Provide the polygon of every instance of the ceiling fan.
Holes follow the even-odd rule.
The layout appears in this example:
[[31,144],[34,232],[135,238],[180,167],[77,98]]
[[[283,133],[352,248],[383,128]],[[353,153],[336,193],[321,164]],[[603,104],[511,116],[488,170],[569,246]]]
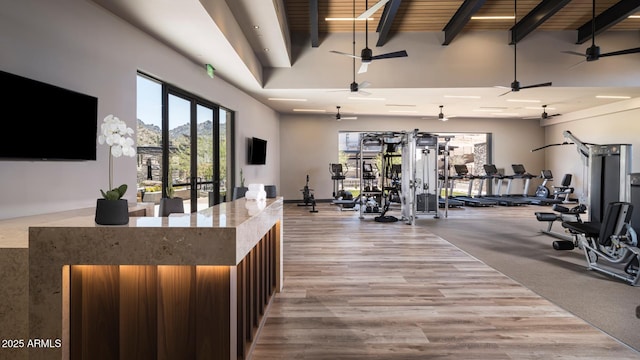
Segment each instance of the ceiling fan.
[[[406,50],[398,51],[374,56],[372,51],[368,46],[368,22],[366,19],[389,0],[381,0],[369,10],[368,5],[368,0],[365,0],[365,6],[367,10],[357,18],[365,19],[365,48],[361,50],[360,56],[355,56],[355,39],[354,42],[354,53],[350,54],[332,50],[331,52],[359,59],[362,61],[358,73],[362,73],[366,72],[370,63],[375,60],[404,57],[408,56]],[[355,35],[355,2],[354,0],[354,37]]]
[[[437,115],[437,119],[444,122],[449,120],[451,118],[456,116],[445,116],[443,112],[443,105],[439,105],[440,111],[438,115]],[[422,119],[429,119],[436,118],[436,117],[425,117]]]
[[[531,85],[521,86],[519,81],[517,79],[517,43],[515,33],[512,39],[514,39],[514,43],[513,47],[514,51],[514,81],[510,85],[510,90],[500,95],[501,96],[505,95],[511,92],[517,92],[523,89],[551,86],[553,84],[550,82],[542,83]],[[517,23],[517,0],[514,0],[514,33]]]
[[335,118],[337,121],[346,120],[357,120],[357,117],[355,116],[346,116],[346,117],[341,115],[340,110],[341,106],[336,106],[337,110],[337,112],[335,116]]
[[[344,53],[339,53],[342,54],[348,55],[352,57],[353,67],[353,80],[348,91],[353,93],[357,93],[363,95],[370,95],[370,93],[361,89],[368,87],[372,84],[364,80],[361,84],[356,82],[356,73],[355,69],[356,65],[355,46],[356,46],[355,35],[355,0],[353,2],[353,28],[352,37],[353,35],[352,47],[353,55],[348,54]],[[340,91],[345,91],[343,90],[337,90]]]
[[440,110],[440,113],[438,115],[438,120],[443,121],[448,121],[448,118],[444,116],[443,111],[443,105],[441,105],[439,106]]
[[[595,23],[595,6],[597,1],[593,0],[592,5],[592,45],[588,48],[586,50],[585,54],[573,51],[562,51],[564,53],[586,57],[584,61],[588,62],[597,60],[601,57],[640,53],[640,47],[617,51],[606,53],[600,54],[600,47],[595,45],[596,28]],[[583,63],[581,62],[575,65]]]
[[543,119],[543,120],[548,118],[557,116],[562,115],[558,113],[552,114],[550,114],[546,112],[547,105],[542,105],[543,111],[540,116],[532,117],[528,117],[524,119]]

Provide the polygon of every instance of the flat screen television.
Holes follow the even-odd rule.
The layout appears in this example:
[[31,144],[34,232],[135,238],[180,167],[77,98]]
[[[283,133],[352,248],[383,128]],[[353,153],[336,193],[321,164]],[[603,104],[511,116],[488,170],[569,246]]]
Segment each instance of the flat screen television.
[[[10,160],[28,159],[33,160],[96,160],[97,118],[98,98],[5,72],[0,70],[0,82],[4,90],[0,100],[0,108],[3,112],[2,133],[5,140],[0,142],[0,158]],[[18,141],[6,141],[14,138]]]
[[248,164],[263,165],[266,163],[267,141],[259,138],[254,137],[249,139],[248,144],[249,142],[248,151]]

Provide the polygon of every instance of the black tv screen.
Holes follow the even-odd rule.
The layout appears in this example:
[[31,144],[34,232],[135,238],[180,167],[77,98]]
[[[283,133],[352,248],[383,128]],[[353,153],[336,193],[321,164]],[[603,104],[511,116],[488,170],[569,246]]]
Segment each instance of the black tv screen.
[[249,139],[248,160],[248,164],[264,165],[266,163],[267,141],[259,138],[254,137]]
[[0,98],[0,107],[5,115],[3,118],[2,129],[5,139],[13,138],[19,141],[0,141],[0,158],[9,159],[56,160],[96,160],[97,118],[98,98],[9,73],[0,70],[0,82],[5,92]]

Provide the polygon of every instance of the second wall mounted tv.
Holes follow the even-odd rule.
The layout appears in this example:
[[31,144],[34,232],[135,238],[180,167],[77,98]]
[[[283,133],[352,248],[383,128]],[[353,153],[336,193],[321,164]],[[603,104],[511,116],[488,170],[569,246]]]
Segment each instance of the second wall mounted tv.
[[2,133],[5,139],[13,138],[19,141],[0,141],[0,158],[11,160],[96,160],[97,118],[98,98],[2,71],[0,71],[0,83],[5,91],[0,98],[0,107],[3,111]]
[[256,165],[263,165],[266,163],[267,141],[259,138],[254,137],[248,139],[248,163]]

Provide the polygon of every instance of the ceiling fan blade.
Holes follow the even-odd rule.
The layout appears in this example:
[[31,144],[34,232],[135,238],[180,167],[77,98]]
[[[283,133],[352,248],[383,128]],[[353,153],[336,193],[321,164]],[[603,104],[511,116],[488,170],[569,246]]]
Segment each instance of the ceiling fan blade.
[[636,48],[610,52],[598,55],[601,57],[610,56],[623,55],[627,54],[640,53],[640,47]]
[[335,53],[337,54],[346,56],[354,58],[359,59],[362,57],[358,56],[348,53],[338,51],[330,50],[331,53]]
[[380,1],[372,6],[356,18],[359,20],[367,19],[373,15],[376,11],[386,4],[389,0],[380,0]]
[[358,73],[363,73],[367,72],[368,68],[368,62],[362,62],[360,67]]
[[499,95],[499,96],[503,96],[508,94],[512,92],[513,91],[514,91],[513,89],[509,88],[509,90]]
[[586,62],[586,58],[585,60],[583,60],[575,64],[570,66],[568,69],[571,69],[577,66]]
[[367,96],[371,95],[371,93],[363,90],[358,90],[358,94],[359,94]]
[[574,55],[585,57],[586,55],[584,53],[580,53],[575,51],[562,51],[562,53],[564,53]]
[[384,54],[378,55],[372,57],[372,60],[385,59],[392,58],[407,57],[408,55],[405,49],[401,51],[398,51]]
[[344,117],[340,116],[342,117],[338,118],[338,121],[345,120],[357,120],[357,117],[353,116],[349,117]]
[[370,86],[371,84],[371,83],[367,81],[364,81],[359,84],[359,89],[365,88]]
[[535,84],[533,85],[521,86],[520,89],[524,89],[531,88],[541,87],[552,86],[552,82],[549,82],[545,83]]

